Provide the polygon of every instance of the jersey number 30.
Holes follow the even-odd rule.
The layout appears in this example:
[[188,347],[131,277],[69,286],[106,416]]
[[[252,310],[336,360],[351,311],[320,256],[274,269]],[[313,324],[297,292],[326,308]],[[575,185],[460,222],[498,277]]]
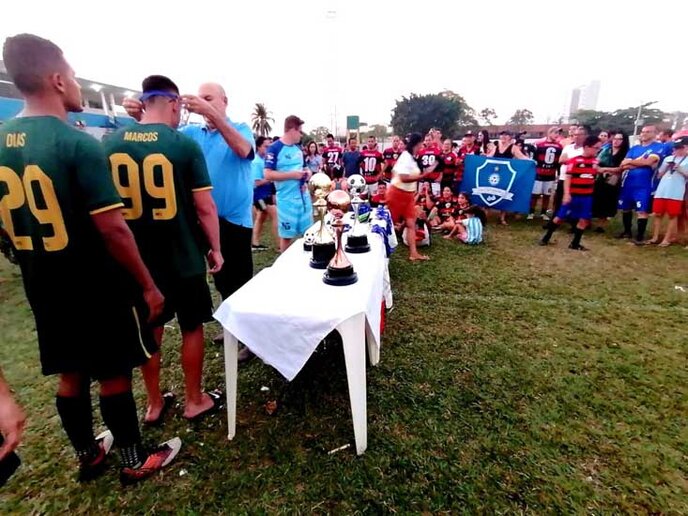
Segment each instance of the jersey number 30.
[[[52,236],[41,236],[45,251],[59,251],[65,248],[69,241],[61,209],[57,199],[52,180],[36,165],[26,165],[22,178],[13,170],[4,166],[0,166],[0,182],[4,182],[7,187],[7,193],[0,201],[0,214],[4,227],[17,250],[34,250],[33,243],[31,236],[20,236],[15,233],[11,212],[20,208],[27,202],[32,215],[43,225],[50,225],[52,229]],[[39,190],[43,201],[37,204],[35,191]]]
[[[154,208],[151,215],[154,220],[168,220],[174,218],[177,213],[177,207],[172,164],[163,154],[158,153],[148,155],[143,161],[143,186],[146,192],[150,197],[164,201],[163,206]],[[141,185],[141,177],[139,165],[131,156],[125,153],[115,153],[109,156],[115,186],[120,196],[124,199],[130,199],[131,206],[122,210],[123,216],[128,220],[137,220],[143,215],[143,193]],[[162,184],[155,184],[155,171],[157,167],[161,172]],[[122,181],[122,175],[126,175],[126,185]]]

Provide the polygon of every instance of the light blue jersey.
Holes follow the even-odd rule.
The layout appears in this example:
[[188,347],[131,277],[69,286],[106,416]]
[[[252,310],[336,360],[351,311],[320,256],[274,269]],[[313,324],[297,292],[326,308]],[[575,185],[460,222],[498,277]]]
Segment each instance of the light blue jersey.
[[481,220],[477,217],[473,216],[475,217],[470,217],[462,221],[461,222],[465,225],[467,232],[465,243],[471,245],[476,245],[482,243],[483,227]]

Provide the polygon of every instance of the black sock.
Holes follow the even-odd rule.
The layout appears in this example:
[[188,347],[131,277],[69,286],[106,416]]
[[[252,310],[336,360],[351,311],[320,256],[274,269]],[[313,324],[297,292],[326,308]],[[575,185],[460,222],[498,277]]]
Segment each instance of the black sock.
[[76,397],[56,396],[56,404],[57,410],[62,422],[62,425],[79,458],[79,459],[88,461],[96,456],[99,450],[94,437],[90,394],[87,390],[86,393]]
[[134,467],[143,462],[146,457],[141,446],[141,439],[135,402],[132,391],[119,394],[100,397],[100,407],[103,420],[112,433],[115,444],[119,447],[123,465],[129,467]]
[[576,248],[580,247],[580,244],[581,240],[584,230],[577,227],[576,226],[573,230],[574,232],[574,236],[571,242],[571,247]]
[[623,212],[622,219],[623,221],[624,233],[630,235],[632,231],[632,220],[633,216],[632,212],[628,211],[630,212]]
[[639,218],[637,221],[637,235],[636,237],[637,241],[643,241],[645,233],[647,227],[648,219],[644,218],[643,219]]
[[547,230],[545,234],[542,238],[542,242],[548,243],[550,240],[553,234],[557,229],[559,225],[552,221],[549,221],[547,225]]

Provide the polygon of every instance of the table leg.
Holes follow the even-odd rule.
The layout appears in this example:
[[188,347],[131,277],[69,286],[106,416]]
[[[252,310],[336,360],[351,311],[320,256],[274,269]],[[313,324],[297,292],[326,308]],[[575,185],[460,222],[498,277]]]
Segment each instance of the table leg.
[[375,366],[378,365],[380,358],[380,346],[376,342],[367,322],[365,328],[366,341],[368,350],[369,358],[371,365]]
[[342,338],[347,372],[347,376],[357,454],[360,455],[364,453],[367,447],[366,382],[365,335],[365,317],[363,313],[352,317],[340,324],[337,328]]
[[228,439],[230,440],[234,438],[236,431],[236,409],[237,389],[238,367],[238,342],[237,338],[224,328],[224,351],[225,365],[226,387],[226,399],[228,432]]

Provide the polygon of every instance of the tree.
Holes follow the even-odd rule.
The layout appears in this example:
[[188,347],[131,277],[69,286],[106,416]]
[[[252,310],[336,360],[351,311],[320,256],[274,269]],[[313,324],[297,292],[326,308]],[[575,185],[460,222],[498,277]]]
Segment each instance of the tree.
[[532,123],[534,118],[533,114],[530,110],[526,109],[518,109],[507,122],[508,125],[512,125],[517,126],[518,130],[522,130],[523,126],[527,125]]
[[311,140],[319,143],[325,141],[326,135],[330,133],[330,131],[327,127],[319,126],[313,130],[308,133],[306,139],[310,141]]
[[487,126],[492,126],[494,121],[497,117],[496,111],[492,108],[483,108],[479,114],[479,118],[484,121]]
[[443,135],[449,137],[457,136],[463,129],[477,125],[473,111],[461,96],[451,91],[445,91],[438,94],[417,95],[413,93],[408,96],[396,101],[396,105],[392,112],[391,124],[396,134],[404,135],[410,132],[418,132],[425,135],[432,127],[440,129]]
[[274,123],[274,118],[270,117],[271,113],[266,108],[263,103],[256,103],[251,119],[253,123],[252,128],[255,133],[260,136],[269,136],[272,130],[270,122]]
[[361,134],[361,137],[364,138],[370,136],[374,136],[378,139],[383,139],[387,137],[388,131],[388,126],[379,124],[375,124],[368,127],[366,131]]
[[[573,114],[572,119],[579,124],[589,126],[593,132],[621,130],[627,134],[633,134],[638,113],[638,107],[630,107],[623,109],[619,109],[612,112],[589,110],[580,110]],[[650,124],[663,124],[670,116],[660,110],[645,107],[641,112],[641,125]]]

